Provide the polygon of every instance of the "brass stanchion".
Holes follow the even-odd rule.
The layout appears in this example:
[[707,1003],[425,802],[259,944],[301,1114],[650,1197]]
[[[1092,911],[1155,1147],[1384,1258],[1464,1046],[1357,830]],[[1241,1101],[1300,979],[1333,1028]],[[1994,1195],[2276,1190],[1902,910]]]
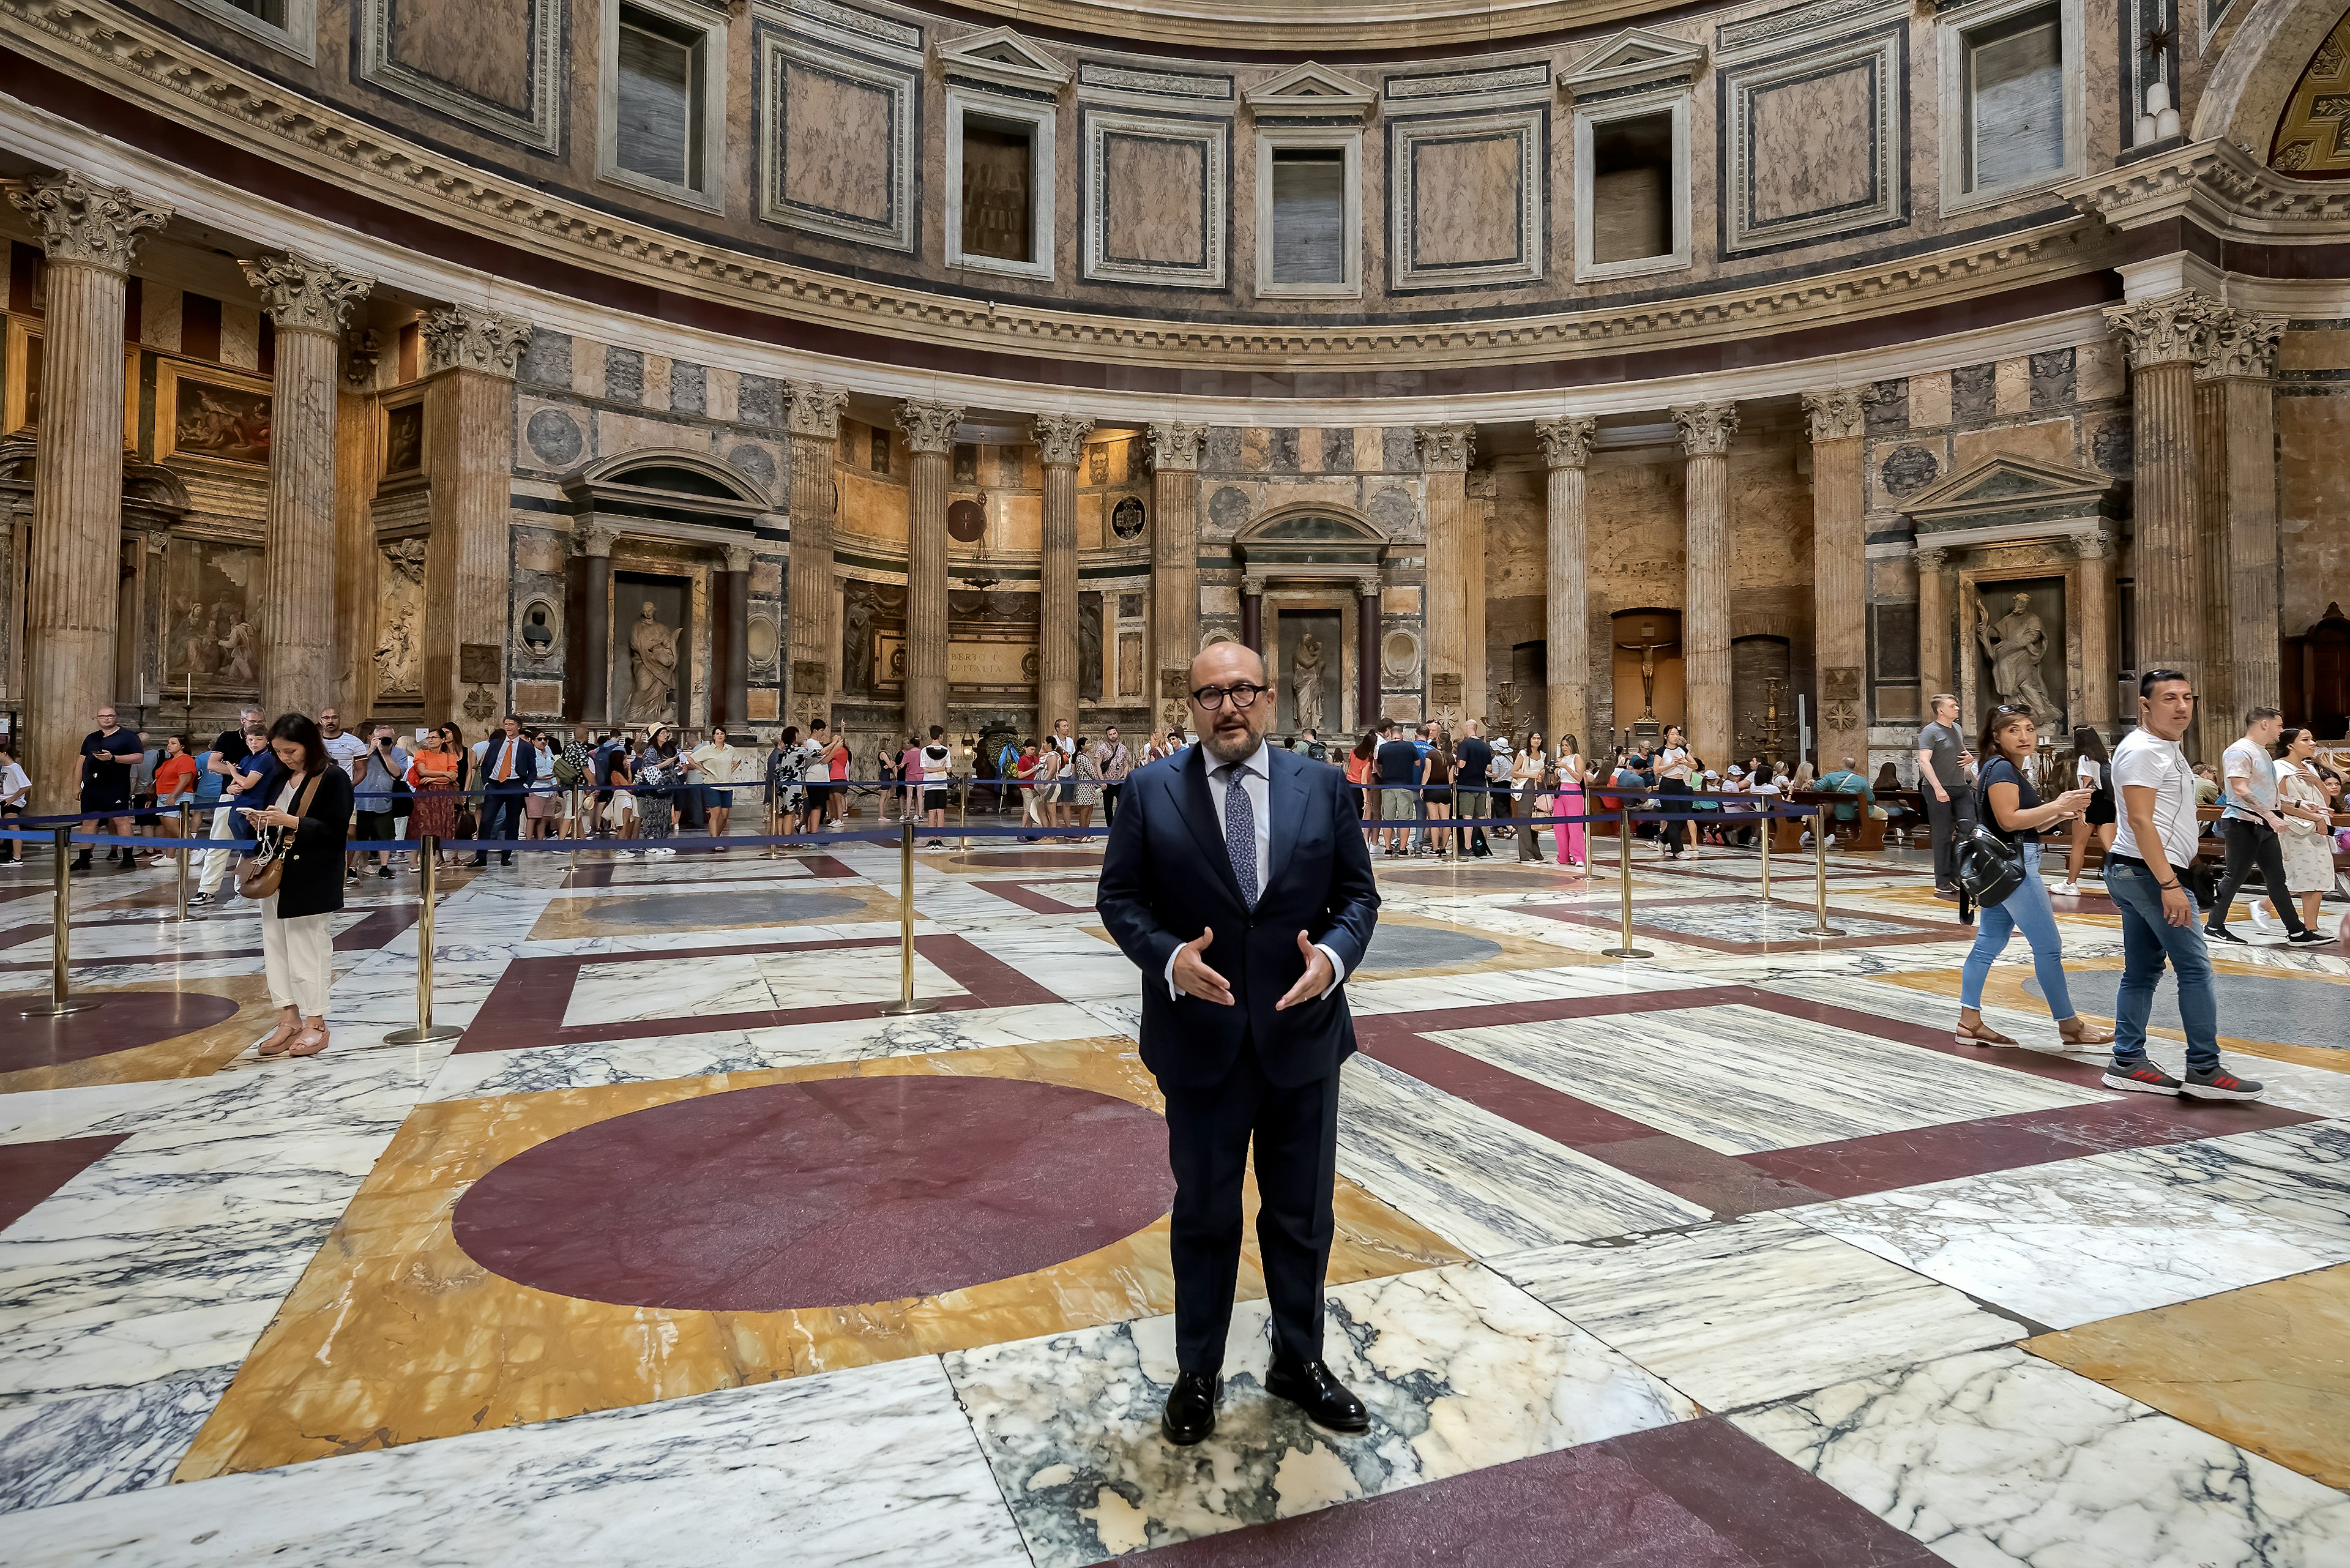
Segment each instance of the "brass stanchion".
[[1773,841],[1775,834],[1776,816],[1766,816],[1762,823],[1761,842],[1761,896],[1766,906],[1770,903]]
[[1814,926],[1803,929],[1799,934],[1814,938],[1842,937],[1847,933],[1828,924],[1826,843],[1829,831],[1830,810],[1825,805],[1819,808],[1814,826],[1814,895],[1815,913]]
[[968,808],[972,775],[967,774],[962,778],[958,813],[958,825],[961,831],[961,849],[967,854],[971,849],[971,843],[968,832]]
[[1653,951],[1634,947],[1632,911],[1632,830],[1630,821],[1631,804],[1627,800],[1622,806],[1619,820],[1619,872],[1620,934],[1618,946],[1602,950],[1602,955],[1628,960],[1652,958]]
[[884,1004],[879,1011],[887,1015],[908,1015],[931,1010],[929,1002],[918,1002],[914,996],[914,926],[913,874],[914,825],[910,819],[901,822],[900,974],[899,999],[894,1003]]
[[432,1023],[434,921],[438,840],[433,835],[420,837],[421,862],[421,910],[418,924],[418,1022],[415,1027],[393,1031],[383,1037],[386,1044],[411,1045],[454,1040],[463,1033],[456,1026]]
[[57,1017],[104,1006],[107,997],[91,994],[74,995],[68,992],[70,892],[70,826],[57,826],[54,830],[53,940],[51,990],[47,1002],[18,1010],[23,1017]]
[[190,805],[183,801],[179,807],[179,833],[175,836],[182,841],[176,852],[176,877],[175,880],[176,922],[183,924],[191,920],[188,889],[191,853],[185,844],[192,835]]

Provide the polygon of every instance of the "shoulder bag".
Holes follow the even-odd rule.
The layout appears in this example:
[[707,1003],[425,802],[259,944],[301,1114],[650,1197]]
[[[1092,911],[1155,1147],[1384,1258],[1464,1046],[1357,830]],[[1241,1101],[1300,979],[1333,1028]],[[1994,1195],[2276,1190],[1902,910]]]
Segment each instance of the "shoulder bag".
[[[240,895],[257,901],[274,895],[279,888],[291,841],[286,829],[265,829],[266,836],[256,835],[254,850],[240,859],[235,870]],[[306,815],[324,773],[313,773],[295,805],[294,815],[298,819]]]

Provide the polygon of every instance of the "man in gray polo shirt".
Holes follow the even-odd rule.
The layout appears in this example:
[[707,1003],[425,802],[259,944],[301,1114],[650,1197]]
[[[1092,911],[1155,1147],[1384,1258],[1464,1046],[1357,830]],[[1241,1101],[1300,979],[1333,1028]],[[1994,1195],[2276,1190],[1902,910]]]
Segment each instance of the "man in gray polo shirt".
[[1957,840],[1971,830],[1976,819],[1973,786],[1966,770],[1965,739],[1958,725],[1959,704],[1957,698],[1947,693],[1935,695],[1931,701],[1932,721],[1919,730],[1918,746],[1918,786],[1923,796],[1931,836],[1936,898],[1956,901],[1959,896],[1955,879],[1955,847]]

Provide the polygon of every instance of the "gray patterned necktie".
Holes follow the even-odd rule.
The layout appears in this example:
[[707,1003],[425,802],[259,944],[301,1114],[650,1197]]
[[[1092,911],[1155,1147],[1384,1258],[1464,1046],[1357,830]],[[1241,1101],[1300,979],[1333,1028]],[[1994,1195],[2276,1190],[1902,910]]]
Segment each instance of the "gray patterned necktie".
[[1226,763],[1219,771],[1226,784],[1224,833],[1232,867],[1245,906],[1253,909],[1259,897],[1259,869],[1257,862],[1257,841],[1253,805],[1244,784],[1247,770],[1242,763]]

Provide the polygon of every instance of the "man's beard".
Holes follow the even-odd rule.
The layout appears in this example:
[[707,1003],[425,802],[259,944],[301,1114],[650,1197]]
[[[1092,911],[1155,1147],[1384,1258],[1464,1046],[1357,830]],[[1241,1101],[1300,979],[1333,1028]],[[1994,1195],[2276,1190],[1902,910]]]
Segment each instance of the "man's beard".
[[1259,738],[1253,729],[1244,727],[1237,730],[1220,731],[1211,727],[1202,732],[1201,744],[1221,764],[1238,762],[1252,754],[1259,743]]

